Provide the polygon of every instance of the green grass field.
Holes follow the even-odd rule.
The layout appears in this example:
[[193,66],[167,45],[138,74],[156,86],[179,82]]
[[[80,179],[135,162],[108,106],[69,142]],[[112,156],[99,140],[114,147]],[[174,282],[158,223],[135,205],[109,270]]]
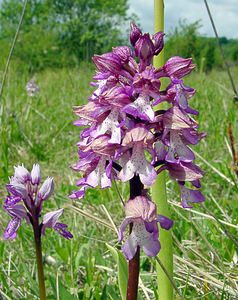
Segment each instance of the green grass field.
[[[42,242],[44,258],[48,299],[60,299],[64,300],[79,299],[120,299],[117,281],[117,270],[115,262],[105,243],[118,247],[116,228],[120,223],[123,217],[118,189],[123,198],[128,199],[128,190],[125,186],[106,190],[88,190],[85,200],[74,203],[67,197],[74,188],[78,175],[69,168],[77,159],[78,128],[71,125],[75,118],[72,112],[72,106],[85,103],[91,91],[90,83],[93,72],[92,65],[83,65],[80,69],[50,70],[33,75],[41,90],[39,95],[33,98],[28,97],[25,90],[26,83],[31,79],[27,73],[18,72],[14,68],[10,69],[4,92],[1,112],[3,117],[1,127],[0,195],[3,203],[6,192],[5,185],[8,181],[8,176],[13,174],[13,166],[22,163],[29,168],[36,162],[41,164],[43,176],[54,176],[56,184],[55,194],[45,205],[45,213],[52,208],[65,207],[65,213],[63,219],[75,236],[71,241],[64,240],[49,229]],[[204,205],[195,205],[192,210],[185,210],[180,207],[179,196],[172,183],[168,178],[167,187],[174,226],[173,230],[174,252],[174,278],[185,299],[238,299],[237,236],[238,212],[237,179],[233,170],[231,150],[227,133],[228,120],[230,121],[238,148],[238,105],[233,102],[230,86],[225,72],[215,71],[207,75],[196,72],[187,78],[185,83],[196,88],[198,92],[190,104],[200,111],[199,122],[201,131],[207,131],[207,137],[195,149],[200,155],[197,159],[198,164],[207,172],[202,183],[206,201]],[[4,241],[3,233],[10,217],[1,209],[0,216],[0,299],[38,299],[35,257],[31,228],[24,223],[19,230],[18,238],[13,242]],[[155,261],[142,256],[140,292],[142,299],[157,299],[155,287],[156,277],[154,270]],[[234,77],[238,77],[238,69],[233,69]]]

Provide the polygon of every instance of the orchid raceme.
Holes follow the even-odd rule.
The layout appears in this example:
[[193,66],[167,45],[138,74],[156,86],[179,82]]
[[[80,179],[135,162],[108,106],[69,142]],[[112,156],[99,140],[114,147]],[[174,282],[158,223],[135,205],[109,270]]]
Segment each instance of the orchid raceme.
[[45,228],[50,227],[67,239],[71,239],[73,236],[67,229],[67,225],[58,222],[58,218],[62,215],[63,209],[58,210],[45,214],[42,223],[38,222],[42,211],[43,202],[51,196],[54,190],[54,183],[53,178],[47,178],[40,187],[41,174],[40,173],[40,168],[38,164],[34,164],[31,173],[22,165],[16,166],[14,175],[10,179],[10,183],[6,185],[9,193],[6,199],[3,206],[6,211],[12,218],[9,223],[4,234],[4,239],[14,239],[17,235],[17,231],[22,221],[24,220],[34,228],[38,224],[41,234],[45,234]]
[[[112,52],[94,56],[93,61],[97,69],[92,85],[96,87],[87,104],[74,108],[74,112],[79,118],[74,124],[79,127],[84,126],[80,134],[81,141],[77,144],[79,160],[72,168],[81,173],[82,177],[77,183],[79,190],[74,191],[70,197],[74,199],[79,199],[83,198],[87,189],[91,187],[98,187],[103,188],[110,187],[112,180],[127,182],[136,176],[144,186],[148,187],[153,185],[158,174],[163,170],[168,170],[170,177],[178,183],[181,193],[181,203],[184,208],[192,207],[192,203],[204,201],[204,197],[199,190],[203,172],[194,162],[195,156],[190,146],[198,143],[206,134],[198,133],[198,124],[191,116],[199,113],[188,105],[190,100],[195,93],[194,89],[185,85],[183,77],[189,74],[195,67],[190,58],[172,57],[161,67],[157,69],[153,67],[152,62],[154,56],[159,54],[163,48],[163,33],[159,32],[153,35],[143,34],[135,24],[131,24],[131,30],[130,37],[131,47],[121,46],[113,48]],[[158,253],[160,246],[158,239],[158,222],[167,229],[172,226],[172,222],[164,216],[157,216],[155,204],[142,194],[129,200],[125,206],[126,218],[120,228],[120,240],[123,240],[123,233],[127,224],[133,224],[132,230],[123,248],[126,258],[130,261],[135,254],[138,246],[143,248],[147,255],[154,256]],[[168,110],[157,110],[156,105],[162,102],[168,102]],[[161,81],[164,77],[170,81],[165,89],[161,89]],[[169,226],[164,226],[160,219],[169,222]]]
[[28,83],[27,81],[26,87],[26,91],[28,95],[28,96],[33,97],[40,92],[40,88],[39,87],[32,78]]

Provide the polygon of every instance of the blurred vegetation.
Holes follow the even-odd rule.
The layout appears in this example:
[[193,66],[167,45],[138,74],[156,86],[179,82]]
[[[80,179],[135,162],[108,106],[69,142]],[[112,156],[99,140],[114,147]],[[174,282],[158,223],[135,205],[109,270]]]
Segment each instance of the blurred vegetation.
[[[14,56],[21,70],[27,64],[29,71],[35,71],[50,67],[55,67],[74,66],[80,61],[89,60],[94,53],[102,53],[111,49],[113,45],[116,45],[122,42],[122,26],[123,22],[128,21],[127,13],[128,7],[127,0],[119,0],[115,2],[112,0],[30,0],[25,15],[23,24]],[[1,59],[6,58],[19,21],[23,4],[23,0],[3,0],[0,6],[0,47]],[[5,62],[0,62],[0,66]]]
[[[223,65],[222,59],[217,44],[217,40],[214,38],[202,36],[199,33],[199,29],[201,26],[200,20],[190,24],[185,21],[180,21],[178,26],[171,32],[167,36],[167,41],[165,49],[166,58],[176,55],[184,57],[192,57],[195,63],[200,70],[206,72],[211,71],[214,67],[221,68]],[[229,39],[225,37],[221,37],[220,42],[224,50],[226,58],[232,65],[238,63],[238,39]]]
[[[14,54],[14,59],[19,70],[27,69],[30,73],[49,68],[76,67],[83,61],[89,61],[95,53],[100,54],[111,50],[112,46],[123,44],[127,43],[127,32],[131,18],[137,21],[137,16],[128,16],[128,0],[119,0],[115,2],[112,0],[30,0],[27,9],[23,24]],[[223,64],[215,38],[201,36],[198,31],[201,26],[199,21],[189,24],[185,21],[180,21],[177,27],[172,31],[166,35],[166,58],[176,55],[184,57],[192,57],[200,70],[207,72],[214,68],[221,68]],[[23,4],[23,0],[3,0],[0,5],[0,68],[2,69],[5,63],[16,28],[19,21]],[[238,40],[221,37],[220,40],[224,48],[225,54],[231,65],[238,63]]]

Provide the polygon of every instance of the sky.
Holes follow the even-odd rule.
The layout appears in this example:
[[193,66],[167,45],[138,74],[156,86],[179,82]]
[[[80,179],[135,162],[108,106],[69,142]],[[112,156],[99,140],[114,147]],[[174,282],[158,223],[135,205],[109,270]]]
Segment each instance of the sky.
[[[213,30],[211,25],[205,5],[203,0],[164,0],[165,6],[165,33],[170,31],[178,25],[179,20],[186,20],[188,24],[192,23],[198,20],[201,20],[201,26],[200,33],[207,36],[214,36]],[[225,36],[228,38],[238,38],[238,0],[208,0],[208,2],[219,36]],[[135,13],[139,18],[143,31],[153,33],[153,10],[154,0],[128,0],[130,6],[129,11],[131,13]]]

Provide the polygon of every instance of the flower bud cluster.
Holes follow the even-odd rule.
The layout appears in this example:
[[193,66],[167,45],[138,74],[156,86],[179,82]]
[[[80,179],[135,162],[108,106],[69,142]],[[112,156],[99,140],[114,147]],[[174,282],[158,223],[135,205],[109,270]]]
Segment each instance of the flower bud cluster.
[[[131,24],[130,40],[132,47],[122,46],[113,48],[112,52],[94,56],[93,61],[96,66],[97,70],[92,83],[95,89],[86,105],[75,107],[74,112],[80,119],[74,122],[76,126],[84,127],[80,134],[81,141],[77,143],[79,160],[72,168],[82,173],[82,177],[77,183],[79,190],[72,192],[71,198],[83,198],[88,187],[98,187],[105,188],[110,187],[113,179],[127,182],[135,176],[139,177],[142,184],[146,186],[152,186],[161,171],[167,170],[171,178],[177,182],[180,189],[182,206],[186,208],[192,207],[191,203],[204,201],[204,197],[199,190],[203,171],[194,163],[195,157],[190,146],[198,143],[205,134],[198,132],[198,124],[191,116],[199,113],[188,105],[196,90],[185,85],[182,78],[190,73],[195,67],[190,58],[186,59],[176,56],[171,58],[161,67],[157,69],[152,65],[153,57],[159,54],[163,48],[163,33],[159,32],[153,35],[143,34],[136,24]],[[155,205],[148,198],[143,196],[130,207],[136,207],[135,203],[141,203],[151,206]],[[140,217],[141,223],[136,225],[137,234],[142,223],[148,225],[146,231],[152,234],[147,218]],[[156,105],[162,102],[167,102],[168,110],[158,110]],[[168,84],[166,88],[161,87],[162,78],[167,78]],[[153,222],[157,222],[158,216],[154,215]],[[131,252],[128,258],[133,257]]]
[[5,239],[13,239],[16,237],[18,229],[22,220],[25,219],[29,225],[30,222],[33,227],[39,226],[41,229],[41,233],[44,233],[46,227],[50,227],[68,239],[72,238],[72,234],[67,231],[67,225],[57,222],[59,216],[63,213],[63,209],[48,213],[43,218],[42,224],[39,224],[39,219],[42,209],[42,203],[51,196],[54,190],[54,183],[53,178],[47,178],[40,187],[39,185],[41,180],[40,167],[38,164],[34,164],[31,173],[22,165],[16,166],[14,175],[10,179],[10,183],[6,185],[9,195],[6,199],[3,207],[12,218],[8,225],[4,235]]

